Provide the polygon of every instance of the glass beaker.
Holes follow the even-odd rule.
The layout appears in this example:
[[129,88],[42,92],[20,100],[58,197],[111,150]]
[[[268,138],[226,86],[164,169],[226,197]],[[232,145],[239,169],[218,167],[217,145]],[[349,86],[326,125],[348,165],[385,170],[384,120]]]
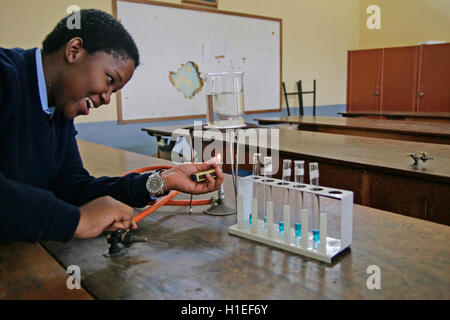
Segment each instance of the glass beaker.
[[245,120],[243,116],[244,112],[243,72],[220,72],[218,73],[207,73],[205,85],[206,89],[206,114],[208,126],[216,128],[236,128],[245,126]]

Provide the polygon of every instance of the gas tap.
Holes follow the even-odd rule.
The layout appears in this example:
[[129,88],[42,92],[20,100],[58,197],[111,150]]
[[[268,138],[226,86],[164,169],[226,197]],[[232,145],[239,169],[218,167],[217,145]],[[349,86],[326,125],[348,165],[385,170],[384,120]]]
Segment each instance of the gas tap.
[[[104,252],[103,256],[110,258],[116,256],[122,255],[124,252],[123,247],[129,248],[134,242],[147,242],[147,238],[143,236],[135,236],[131,234],[129,229],[125,230],[121,229],[117,229],[119,230],[110,233],[107,237],[107,243],[110,245],[109,249]],[[122,244],[123,246],[119,245]]]
[[420,160],[424,163],[429,160],[435,159],[432,157],[428,156],[426,152],[422,152],[418,153],[413,153],[406,155],[410,157],[414,160],[414,163],[411,164],[411,166],[416,168],[421,166],[420,161]]

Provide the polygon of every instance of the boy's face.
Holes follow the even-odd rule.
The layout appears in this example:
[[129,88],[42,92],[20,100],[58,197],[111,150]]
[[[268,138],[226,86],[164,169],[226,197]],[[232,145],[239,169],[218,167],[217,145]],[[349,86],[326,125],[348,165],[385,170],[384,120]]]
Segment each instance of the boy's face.
[[74,60],[65,68],[58,83],[53,89],[53,101],[57,109],[68,119],[73,119],[80,115],[89,115],[89,108],[96,108],[104,104],[109,104],[111,94],[116,91],[121,89],[131,78],[135,69],[134,61],[131,59],[124,60],[120,57],[109,54],[99,51],[89,55],[86,50],[81,49],[76,55]]

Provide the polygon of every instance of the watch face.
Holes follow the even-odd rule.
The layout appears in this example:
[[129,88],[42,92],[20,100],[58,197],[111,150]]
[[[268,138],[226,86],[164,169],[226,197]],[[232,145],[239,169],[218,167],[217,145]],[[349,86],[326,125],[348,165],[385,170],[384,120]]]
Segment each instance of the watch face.
[[162,180],[160,176],[156,174],[157,175],[154,175],[150,176],[148,181],[147,188],[150,193],[161,193],[163,188],[163,185]]
[[152,182],[152,189],[157,190],[159,190],[161,187],[161,181],[158,179],[154,179]]

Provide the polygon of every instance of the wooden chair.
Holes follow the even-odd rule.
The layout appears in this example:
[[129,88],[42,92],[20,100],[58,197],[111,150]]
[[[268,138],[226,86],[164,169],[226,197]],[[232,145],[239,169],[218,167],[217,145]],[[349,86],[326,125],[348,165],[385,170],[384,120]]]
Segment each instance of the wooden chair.
[[283,81],[282,84],[285,98],[288,115],[289,117],[291,114],[288,99],[289,94],[290,95],[298,95],[299,103],[299,115],[302,116],[304,115],[303,96],[303,94],[313,94],[313,116],[316,116],[316,81],[314,78],[313,83],[313,90],[311,91],[303,91],[302,88],[302,82],[300,79],[297,83],[298,92],[292,92],[288,93],[286,90],[285,84]]

